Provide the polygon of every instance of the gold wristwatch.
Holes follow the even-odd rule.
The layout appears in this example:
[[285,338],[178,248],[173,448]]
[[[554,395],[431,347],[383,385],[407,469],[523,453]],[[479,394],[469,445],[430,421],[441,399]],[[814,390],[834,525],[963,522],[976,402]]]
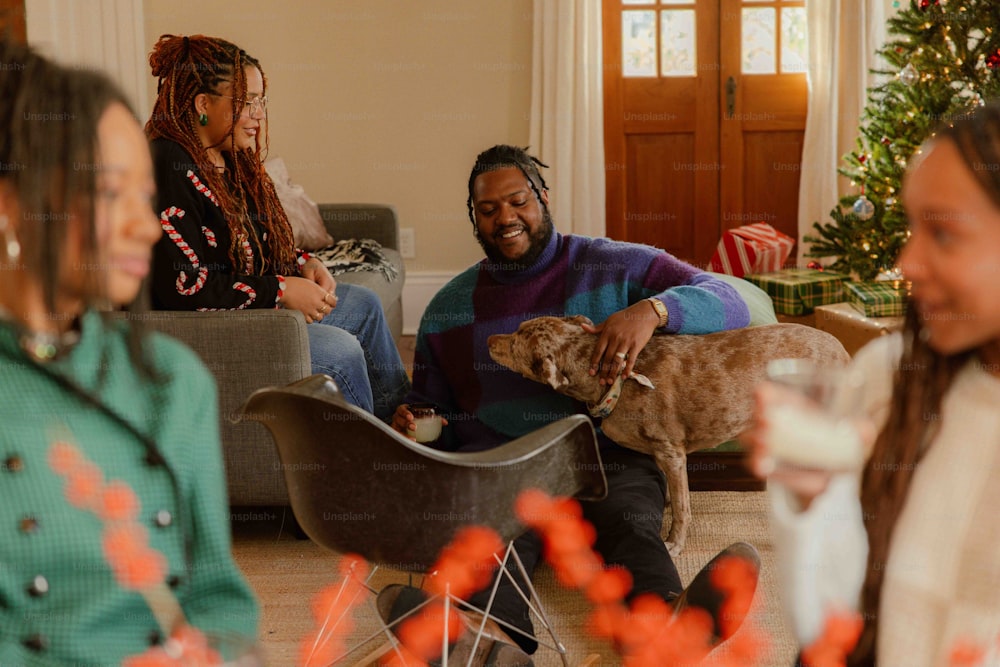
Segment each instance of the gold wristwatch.
[[649,297],[645,300],[649,301],[659,317],[659,322],[656,328],[662,328],[666,326],[669,320],[669,313],[664,303],[655,297]]

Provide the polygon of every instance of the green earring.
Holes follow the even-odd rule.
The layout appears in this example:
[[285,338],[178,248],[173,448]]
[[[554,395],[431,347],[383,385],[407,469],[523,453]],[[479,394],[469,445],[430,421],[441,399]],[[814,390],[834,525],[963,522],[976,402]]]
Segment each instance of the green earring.
[[207,126],[209,120],[207,114],[203,112],[199,115],[198,120],[200,125],[203,126]]

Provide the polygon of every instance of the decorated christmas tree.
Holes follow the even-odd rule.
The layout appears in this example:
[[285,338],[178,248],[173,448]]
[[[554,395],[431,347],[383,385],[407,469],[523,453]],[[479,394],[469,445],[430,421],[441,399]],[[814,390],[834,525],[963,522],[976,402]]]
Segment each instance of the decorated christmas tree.
[[913,0],[888,22],[889,40],[879,53],[889,70],[873,70],[883,82],[869,89],[856,149],[846,157],[840,173],[851,179],[853,190],[841,198],[839,206],[831,211],[832,222],[814,223],[816,234],[804,237],[812,245],[808,257],[836,257],[836,261],[828,268],[850,274],[862,280],[872,280],[883,272],[892,273],[907,235],[905,214],[898,198],[907,162],[938,125],[966,115],[987,100],[1000,95],[1000,0]]

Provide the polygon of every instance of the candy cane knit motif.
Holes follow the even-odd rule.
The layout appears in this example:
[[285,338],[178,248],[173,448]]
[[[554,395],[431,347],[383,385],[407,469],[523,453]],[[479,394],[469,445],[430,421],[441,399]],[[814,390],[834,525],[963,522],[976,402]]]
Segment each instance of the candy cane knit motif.
[[174,206],[171,206],[160,213],[160,222],[165,234],[181,251],[192,266],[199,271],[193,285],[187,286],[188,278],[186,272],[181,270],[175,283],[178,293],[187,296],[195,294],[202,289],[208,274],[208,269],[200,266],[200,261],[197,255],[183,238],[170,221],[173,218],[181,219],[185,216],[185,211]]
[[206,240],[209,246],[214,248],[218,245],[215,233],[210,229],[208,227],[202,226],[201,229],[206,238]]
[[195,187],[197,191],[204,195],[218,207],[219,207],[219,203],[214,195],[211,191],[192,170],[188,170],[186,173],[187,178],[189,178]]
[[240,305],[233,308],[198,308],[195,310],[205,312],[227,310],[238,310],[245,309],[256,300],[256,291],[250,286],[242,282],[238,281],[233,284],[233,289],[243,292],[247,295],[247,300]]
[[248,239],[245,235],[241,234],[239,236],[239,241],[244,253],[245,269],[245,273],[249,275],[253,273],[254,259],[253,251],[250,243]]
[[[219,208],[219,203],[214,195],[211,191],[191,169],[186,172],[187,177],[192,183],[197,191],[204,195]],[[240,244],[244,252],[245,264],[245,273],[249,274],[253,273],[253,251],[251,245],[246,237],[241,235],[240,240]],[[202,230],[205,235],[209,245],[212,247],[217,247],[217,243],[214,232],[203,226]]]

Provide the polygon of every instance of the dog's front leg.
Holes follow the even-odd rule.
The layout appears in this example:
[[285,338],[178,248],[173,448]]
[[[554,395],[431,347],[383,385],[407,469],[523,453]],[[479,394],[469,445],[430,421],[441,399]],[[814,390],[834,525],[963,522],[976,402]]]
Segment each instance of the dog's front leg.
[[670,453],[659,452],[656,456],[657,462],[666,475],[669,501],[672,517],[671,527],[665,544],[672,557],[679,555],[685,544],[691,513],[686,460],[686,455],[681,447],[670,448]]

